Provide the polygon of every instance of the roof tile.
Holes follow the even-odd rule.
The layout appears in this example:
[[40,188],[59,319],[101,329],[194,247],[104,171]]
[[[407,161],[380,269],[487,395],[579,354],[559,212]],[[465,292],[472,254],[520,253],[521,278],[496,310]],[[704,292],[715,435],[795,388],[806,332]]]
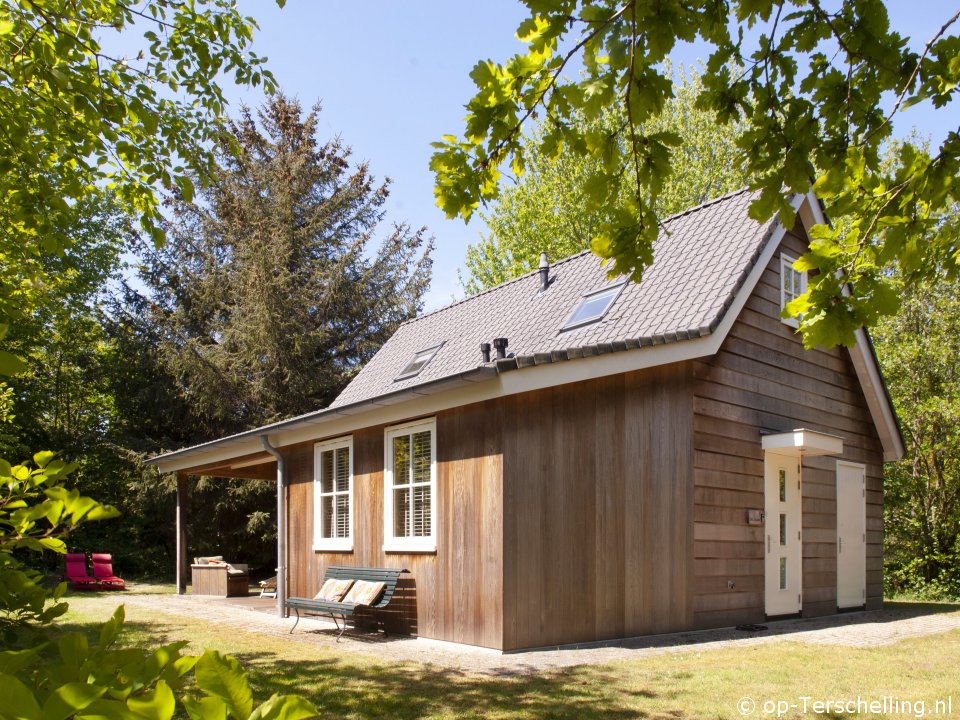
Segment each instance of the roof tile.
[[[533,272],[446,307],[404,323],[331,405],[337,407],[472,370],[482,364],[479,344],[500,336],[508,339],[507,352],[516,357],[516,366],[524,367],[703,336],[715,329],[762,249],[776,220],[761,225],[750,218],[746,209],[756,195],[743,189],[665,220],[654,248],[654,263],[646,270],[641,284],[629,282],[601,321],[563,332],[561,328],[584,294],[623,281],[608,279],[598,257],[587,251],[556,262],[551,267],[551,284],[541,292],[538,272]],[[400,381],[394,380],[415,353],[443,342],[443,346],[417,376]]]

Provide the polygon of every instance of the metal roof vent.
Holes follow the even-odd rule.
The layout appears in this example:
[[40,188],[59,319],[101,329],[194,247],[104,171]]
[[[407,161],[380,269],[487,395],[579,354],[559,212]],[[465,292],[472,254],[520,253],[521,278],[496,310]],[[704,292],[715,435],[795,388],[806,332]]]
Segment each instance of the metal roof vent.
[[550,281],[549,273],[550,267],[547,252],[542,252],[540,256],[539,268],[540,286],[540,291],[543,292],[549,287]]

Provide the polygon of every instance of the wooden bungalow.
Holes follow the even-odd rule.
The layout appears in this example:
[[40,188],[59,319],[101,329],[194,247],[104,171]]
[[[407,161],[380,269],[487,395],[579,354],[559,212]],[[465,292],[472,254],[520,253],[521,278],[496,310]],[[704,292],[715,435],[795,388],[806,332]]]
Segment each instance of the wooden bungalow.
[[[902,457],[903,440],[867,334],[860,330],[853,348],[805,350],[792,322],[780,318],[783,305],[805,289],[806,277],[791,266],[808,244],[806,229],[824,219],[814,195],[795,196],[796,226],[750,220],[751,193],[742,190],[667,219],[642,284],[608,279],[595,256],[584,252],[404,324],[327,409],[154,458],[161,471],[178,473],[182,489],[190,476],[277,477],[280,525],[278,610],[286,596],[313,596],[329,564],[409,569],[405,619],[420,637],[509,650],[759,622],[772,616],[832,614],[846,608],[882,605],[883,462]],[[184,588],[185,550],[181,532],[179,587]]]

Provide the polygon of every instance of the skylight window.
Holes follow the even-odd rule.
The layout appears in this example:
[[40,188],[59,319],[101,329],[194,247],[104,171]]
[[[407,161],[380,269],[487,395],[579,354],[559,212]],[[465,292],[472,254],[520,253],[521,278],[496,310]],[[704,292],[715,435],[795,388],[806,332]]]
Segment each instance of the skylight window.
[[603,318],[623,289],[626,283],[622,283],[618,285],[584,295],[580,303],[562,326],[561,330],[568,330],[596,322]]
[[430,361],[442,346],[443,342],[441,344],[427,349],[416,352],[410,361],[394,380],[401,380],[410,378],[419,374],[422,370]]

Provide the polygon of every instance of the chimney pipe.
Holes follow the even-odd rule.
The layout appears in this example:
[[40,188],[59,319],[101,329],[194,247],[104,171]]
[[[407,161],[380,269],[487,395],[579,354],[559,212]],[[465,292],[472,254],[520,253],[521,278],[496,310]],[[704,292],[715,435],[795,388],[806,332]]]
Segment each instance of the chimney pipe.
[[495,338],[493,341],[493,345],[496,350],[496,356],[497,360],[506,358],[506,350],[508,343],[508,338]]
[[550,284],[549,271],[550,267],[547,254],[546,252],[542,252],[540,256],[539,268],[540,286],[541,292],[546,290]]
[[480,347],[484,363],[489,363],[491,360],[491,344],[485,342],[480,344]]

